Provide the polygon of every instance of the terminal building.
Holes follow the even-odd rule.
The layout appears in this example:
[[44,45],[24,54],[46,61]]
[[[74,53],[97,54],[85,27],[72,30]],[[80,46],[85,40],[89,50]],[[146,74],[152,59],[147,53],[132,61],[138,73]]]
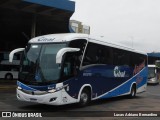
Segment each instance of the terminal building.
[[71,30],[69,31],[73,32],[78,33],[90,34],[90,26],[85,25],[81,24],[83,23],[75,20],[70,20],[70,24]]
[[21,47],[25,47],[25,46],[30,38],[37,36],[47,34],[62,33],[66,33],[70,32],[69,25],[69,20],[75,10],[75,2],[68,0],[0,0],[0,29],[1,27],[0,34],[1,38],[0,39],[0,52],[5,51],[10,51],[16,48]]

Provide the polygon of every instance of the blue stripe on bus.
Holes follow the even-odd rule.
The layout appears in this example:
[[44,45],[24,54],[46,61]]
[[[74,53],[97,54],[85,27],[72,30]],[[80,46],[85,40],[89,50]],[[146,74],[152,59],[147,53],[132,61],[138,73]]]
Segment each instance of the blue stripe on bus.
[[30,85],[26,85],[18,81],[17,80],[17,85],[23,89],[25,90],[38,91],[36,90],[43,91],[47,91],[49,87],[49,89],[54,89],[56,85],[54,84],[49,85],[45,86],[38,86]]
[[[101,97],[100,96],[100,100],[102,98],[110,98],[108,97],[118,96],[129,92],[131,88],[132,83],[135,82],[136,82],[137,86],[137,89],[144,85],[144,83],[145,85],[147,81],[147,77],[144,77],[148,69],[146,66],[141,72],[126,82],[126,83],[119,86],[115,89],[108,92]],[[143,79],[142,77],[143,75]]]
[[24,84],[18,81],[17,80],[17,85],[23,89],[26,90],[36,91],[34,90],[37,90]]

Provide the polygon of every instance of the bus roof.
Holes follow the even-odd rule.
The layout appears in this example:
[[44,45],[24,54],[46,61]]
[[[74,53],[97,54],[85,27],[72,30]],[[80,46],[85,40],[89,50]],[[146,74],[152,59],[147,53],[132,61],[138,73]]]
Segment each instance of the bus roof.
[[33,38],[28,42],[31,43],[45,43],[60,42],[64,42],[71,41],[75,39],[88,39],[88,35],[86,34],[72,33],[65,33],[63,34],[52,34],[40,36]]
[[109,46],[111,47],[125,50],[138,53],[146,55],[148,54],[142,51],[139,51],[132,48],[128,47],[124,45],[119,44],[121,43],[116,44],[118,43],[112,43],[114,42],[104,39],[106,38],[99,37],[95,37],[87,34],[75,33],[64,33],[62,34],[52,34],[40,36],[33,38],[28,42],[31,43],[49,43],[60,42],[64,42],[71,41],[77,39],[85,39],[91,42],[92,42],[103,45]]

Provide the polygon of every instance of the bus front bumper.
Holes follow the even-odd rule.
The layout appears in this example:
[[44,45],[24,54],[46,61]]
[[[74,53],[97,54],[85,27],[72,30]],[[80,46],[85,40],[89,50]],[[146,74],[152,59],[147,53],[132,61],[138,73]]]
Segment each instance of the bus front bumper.
[[61,91],[58,91],[54,93],[48,93],[41,95],[36,95],[28,94],[24,92],[21,90],[17,89],[17,99],[23,101],[32,102],[44,104],[55,105],[60,105],[62,104],[61,99]]
[[150,84],[158,84],[160,82],[155,78],[151,78],[153,79],[148,79],[147,83]]

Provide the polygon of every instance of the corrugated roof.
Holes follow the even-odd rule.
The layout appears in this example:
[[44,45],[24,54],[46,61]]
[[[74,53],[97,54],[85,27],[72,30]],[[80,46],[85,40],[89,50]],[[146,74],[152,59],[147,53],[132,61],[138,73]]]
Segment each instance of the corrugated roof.
[[33,3],[43,5],[45,6],[57,8],[67,10],[74,12],[75,10],[75,2],[67,0],[22,0],[24,1]]
[[148,56],[155,57],[160,57],[160,53],[159,52],[155,53],[154,52],[152,53],[148,53]]

